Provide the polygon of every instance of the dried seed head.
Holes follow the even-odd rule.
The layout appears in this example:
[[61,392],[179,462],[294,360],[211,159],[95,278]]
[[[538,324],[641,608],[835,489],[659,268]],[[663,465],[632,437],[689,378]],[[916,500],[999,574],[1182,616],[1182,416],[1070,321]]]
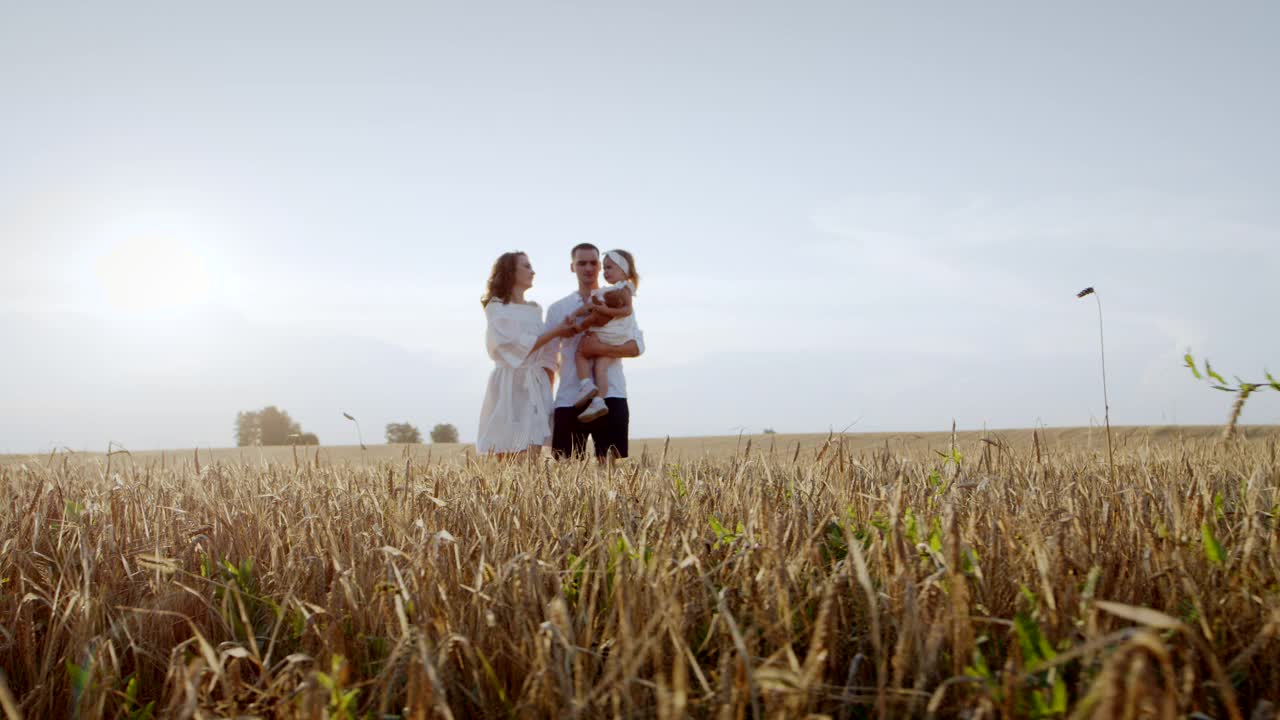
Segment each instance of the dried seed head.
[[1091,286],[1082,290],[1077,294],[1077,298],[1082,298],[1095,292],[1094,288]]

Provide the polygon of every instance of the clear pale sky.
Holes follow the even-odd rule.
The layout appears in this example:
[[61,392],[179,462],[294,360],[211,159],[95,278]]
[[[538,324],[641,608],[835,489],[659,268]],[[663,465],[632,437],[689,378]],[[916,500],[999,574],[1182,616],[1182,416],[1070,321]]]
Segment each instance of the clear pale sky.
[[[488,369],[479,299],[492,259],[509,248],[527,250],[539,275],[530,296],[546,306],[573,289],[567,250],[582,240],[634,251],[643,280],[636,307],[649,352],[627,363],[634,437],[755,431],[904,430],[1087,424],[1102,418],[1096,305],[1073,295],[1095,285],[1104,303],[1112,423],[1221,423],[1230,398],[1195,382],[1179,364],[1187,347],[1247,379],[1280,370],[1280,93],[1280,3],[1147,3],[579,2],[566,0],[477,3],[0,3],[0,451],[232,445],[235,411],[277,404],[326,443],[354,443],[349,411],[375,441],[387,422],[453,423],[472,440]],[[1280,392],[1252,398],[1244,422],[1280,423]]]

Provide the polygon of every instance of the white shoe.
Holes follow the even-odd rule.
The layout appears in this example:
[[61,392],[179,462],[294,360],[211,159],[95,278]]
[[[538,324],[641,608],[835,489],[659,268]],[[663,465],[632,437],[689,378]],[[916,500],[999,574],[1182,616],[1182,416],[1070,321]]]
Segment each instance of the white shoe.
[[583,408],[597,393],[597,388],[595,384],[592,380],[588,379],[580,382],[580,387],[579,392],[574,402],[574,406],[577,410]]
[[595,397],[591,401],[587,408],[577,417],[580,422],[588,423],[606,415],[610,412],[608,407],[603,398]]

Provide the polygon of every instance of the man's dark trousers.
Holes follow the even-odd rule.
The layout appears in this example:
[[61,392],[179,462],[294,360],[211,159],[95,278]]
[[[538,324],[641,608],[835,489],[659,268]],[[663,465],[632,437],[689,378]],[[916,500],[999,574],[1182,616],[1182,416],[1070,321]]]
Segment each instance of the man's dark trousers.
[[586,438],[591,437],[596,458],[604,458],[612,447],[615,457],[628,457],[629,409],[626,398],[606,398],[605,402],[611,412],[589,423],[582,423],[576,418],[581,411],[572,407],[554,409],[553,419],[552,451],[557,458],[571,457],[585,452]]

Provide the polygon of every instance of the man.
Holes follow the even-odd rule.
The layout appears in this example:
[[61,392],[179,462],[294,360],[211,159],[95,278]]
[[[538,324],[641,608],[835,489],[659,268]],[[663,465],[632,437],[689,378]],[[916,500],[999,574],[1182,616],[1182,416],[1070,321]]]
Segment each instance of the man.
[[[591,437],[597,459],[604,460],[612,450],[614,457],[628,457],[629,411],[626,394],[626,384],[621,362],[612,363],[608,371],[609,387],[604,392],[609,413],[589,423],[581,423],[577,417],[579,410],[573,406],[578,387],[575,357],[581,335],[572,335],[551,341],[551,345],[558,354],[558,370],[560,381],[555,397],[553,420],[552,449],[558,459],[584,452],[587,435]],[[598,288],[601,265],[599,248],[589,243],[582,243],[571,249],[571,269],[578,281],[578,290],[551,305],[546,314],[546,330],[562,327],[576,309],[589,302],[592,292]],[[644,352],[643,332],[638,339],[609,349],[608,355],[619,359],[637,357]]]

